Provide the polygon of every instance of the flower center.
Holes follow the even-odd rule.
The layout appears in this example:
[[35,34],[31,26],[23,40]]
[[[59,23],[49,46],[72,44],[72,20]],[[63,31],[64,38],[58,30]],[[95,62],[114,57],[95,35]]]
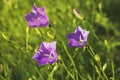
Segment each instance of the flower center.
[[53,56],[52,52],[49,53],[51,54],[44,54],[45,57],[46,55],[49,59],[50,60],[51,60]]
[[80,35],[79,40],[80,41],[78,42],[83,43],[83,40]]

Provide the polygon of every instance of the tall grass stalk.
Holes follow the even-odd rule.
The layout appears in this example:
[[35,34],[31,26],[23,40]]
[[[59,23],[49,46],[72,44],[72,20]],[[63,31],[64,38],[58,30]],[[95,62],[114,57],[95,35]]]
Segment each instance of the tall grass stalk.
[[29,45],[29,40],[28,42],[29,38],[29,26],[27,26],[26,29],[26,53],[28,53]]
[[[96,55],[93,50],[91,46],[89,45],[87,48],[88,51],[93,58],[97,63],[105,79],[108,80],[106,73],[103,71],[102,65],[100,60],[96,60],[95,55]],[[103,78],[102,75],[101,77]]]

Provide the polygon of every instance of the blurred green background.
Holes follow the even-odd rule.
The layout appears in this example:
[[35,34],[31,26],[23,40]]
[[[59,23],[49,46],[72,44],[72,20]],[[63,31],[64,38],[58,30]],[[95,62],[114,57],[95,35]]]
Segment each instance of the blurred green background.
[[[94,60],[91,56],[86,48],[84,49],[80,49],[72,48],[67,46],[68,42],[66,35],[74,31],[75,28],[79,25],[83,28],[90,31],[90,33],[88,39],[88,43],[92,46],[92,50],[99,56],[101,61],[101,65],[107,64],[107,66],[105,70],[105,72],[109,80],[111,79],[114,80],[119,80],[120,78],[120,1],[118,0],[1,0],[0,3],[0,80],[46,80],[51,79],[56,80],[77,80],[77,79],[72,79],[72,77],[73,76],[75,76],[75,72],[74,67],[68,57],[67,52],[68,51],[69,51],[76,66],[76,69],[78,73],[78,79],[79,80],[102,80],[102,78],[99,79],[99,74],[97,74],[97,68],[94,66],[98,66]],[[56,40],[57,42],[57,50],[59,57],[59,59],[57,65],[48,65],[41,67],[38,66],[37,62],[32,59],[32,57],[35,53],[35,52],[39,47],[40,43],[43,41],[49,41],[49,42],[53,41]],[[49,28],[29,28],[29,32],[27,33],[28,26],[24,16],[32,10],[32,7],[34,3],[36,3],[38,7],[46,6],[46,10],[48,15],[50,19],[51,27]],[[79,11],[84,15],[85,19],[86,20],[81,20],[76,17],[73,13],[73,9],[77,9]],[[26,42],[28,45],[28,52],[26,52]],[[54,74],[52,79],[50,77],[52,73]],[[64,42],[65,46],[61,44],[61,41]],[[55,68],[57,68],[53,72],[51,71]],[[64,47],[67,47],[67,51],[66,51]],[[27,35],[28,37],[28,42],[27,39]],[[71,76],[70,73],[73,75]],[[99,71],[99,66],[98,69]]]

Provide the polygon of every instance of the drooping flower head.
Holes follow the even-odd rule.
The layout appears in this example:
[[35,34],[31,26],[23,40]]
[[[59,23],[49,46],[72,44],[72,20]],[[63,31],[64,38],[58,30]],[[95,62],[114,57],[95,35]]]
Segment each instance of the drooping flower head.
[[38,8],[35,3],[33,6],[32,12],[31,12],[27,14],[26,14],[25,18],[27,21],[29,26],[34,27],[44,27],[49,26],[50,22],[48,17],[46,13],[46,9],[45,6],[41,8]]
[[46,64],[50,64],[54,63],[58,60],[58,56],[56,50],[56,41],[50,43],[48,42],[42,42],[38,51],[37,52],[33,57],[34,60],[38,61],[39,66],[42,66]]
[[83,30],[80,26],[78,26],[75,31],[74,33],[68,34],[68,36],[67,36],[69,40],[69,46],[78,47],[80,48],[85,46],[87,42],[87,36],[88,38],[89,31],[87,31]]

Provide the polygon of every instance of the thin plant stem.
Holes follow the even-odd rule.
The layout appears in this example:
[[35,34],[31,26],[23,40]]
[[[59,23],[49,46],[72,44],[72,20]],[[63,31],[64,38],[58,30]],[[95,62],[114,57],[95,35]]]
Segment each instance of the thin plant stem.
[[41,75],[39,69],[38,71],[37,67],[34,67],[39,76],[40,76],[41,80],[44,80],[43,76]]
[[87,46],[87,48],[90,54],[97,63],[100,68],[100,69],[102,72],[106,80],[108,80],[107,76],[106,75],[102,68],[101,63],[100,65],[101,62],[96,60],[95,58],[95,54],[91,46],[89,44],[90,50]]
[[75,80],[74,76],[72,74],[67,68],[63,60],[62,59],[63,66],[68,73],[72,78],[74,80]]
[[94,36],[97,40],[101,42],[99,38],[97,36],[94,30],[93,29],[91,24],[86,20],[85,19],[85,23],[87,23],[91,30]]
[[75,68],[76,68],[75,64],[72,58],[72,57],[68,51],[66,46],[62,40],[62,44],[68,56],[74,67]]
[[28,42],[29,38],[29,27],[26,27],[26,53],[28,53],[29,44],[29,40]]
[[68,51],[66,46],[64,42],[62,41],[61,41],[65,51],[66,51],[67,54],[71,62],[74,67],[74,69],[76,73],[76,80],[78,80],[78,75],[76,66],[72,57]]
[[115,80],[115,74],[114,69],[114,65],[113,61],[111,62],[112,68],[113,79],[111,80]]

